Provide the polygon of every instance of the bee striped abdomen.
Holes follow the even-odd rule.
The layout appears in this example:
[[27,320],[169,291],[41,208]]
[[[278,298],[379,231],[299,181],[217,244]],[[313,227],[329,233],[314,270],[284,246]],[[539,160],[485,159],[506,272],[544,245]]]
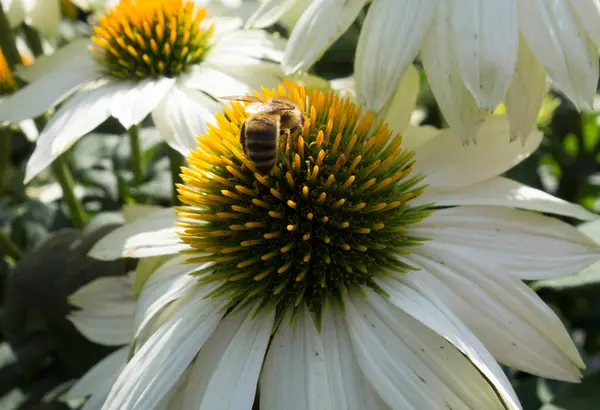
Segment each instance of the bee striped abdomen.
[[255,116],[247,119],[245,128],[245,146],[248,157],[256,167],[261,174],[267,174],[272,168],[275,162],[277,154],[277,139],[279,132],[278,121],[272,118]]

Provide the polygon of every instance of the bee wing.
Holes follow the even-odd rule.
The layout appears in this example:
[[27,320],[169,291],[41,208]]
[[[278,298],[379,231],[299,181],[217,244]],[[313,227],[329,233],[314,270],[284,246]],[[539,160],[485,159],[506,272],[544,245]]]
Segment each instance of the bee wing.
[[256,102],[249,104],[246,108],[246,112],[253,114],[275,114],[281,111],[288,110],[294,110],[297,106],[293,101],[274,99],[266,103],[260,102]]

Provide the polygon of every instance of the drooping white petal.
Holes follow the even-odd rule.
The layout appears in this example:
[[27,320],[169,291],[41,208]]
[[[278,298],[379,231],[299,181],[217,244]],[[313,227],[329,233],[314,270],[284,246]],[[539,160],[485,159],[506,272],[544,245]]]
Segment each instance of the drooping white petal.
[[85,337],[97,343],[108,345],[121,345],[129,343],[132,339],[133,333],[133,323],[135,304],[132,293],[133,272],[125,276],[118,276],[102,277],[82,287],[69,298],[69,303],[81,309],[70,313],[68,318]]
[[141,347],[127,364],[116,381],[103,407],[104,410],[118,409],[145,410],[154,408],[184,372],[202,346],[218,325],[223,314],[218,312],[223,306],[223,302],[212,298],[205,299],[206,294],[200,288],[187,297],[185,301],[162,326],[155,331]]
[[336,410],[388,410],[389,408],[382,400],[363,375],[357,363],[342,310],[335,306],[330,304],[323,313],[321,331],[328,382],[332,408]]
[[45,73],[43,76],[3,100],[0,104],[0,121],[16,122],[31,118],[34,118],[45,112],[52,106],[59,103],[78,89],[81,85],[99,78],[101,75],[100,71],[92,64],[82,64],[71,70],[56,70]]
[[89,252],[89,256],[102,260],[112,260],[124,257],[140,257],[164,255],[176,253],[189,246],[181,242],[176,227],[177,216],[173,208],[166,208],[152,213],[147,217],[117,228],[97,242]]
[[477,136],[477,143],[465,147],[450,129],[441,131],[438,136],[419,146],[415,150],[415,160],[414,173],[422,173],[426,176],[425,181],[431,188],[439,190],[454,190],[481,182],[495,177],[511,168],[522,161],[537,149],[542,139],[542,133],[535,129],[524,145],[518,141],[510,142],[508,137],[509,131],[509,124],[505,116],[492,116],[484,125]]
[[595,43],[598,48],[600,48],[600,0],[570,0],[570,5],[580,19],[582,24],[585,28],[589,36]]
[[181,155],[186,156],[196,147],[196,136],[206,132],[206,126],[207,122],[211,121],[215,113],[220,109],[220,105],[205,95],[197,91],[175,85],[157,107],[152,111],[152,117],[161,136],[172,148],[178,151]]
[[332,407],[322,340],[320,335],[306,306],[301,306],[294,321],[290,324],[291,312],[284,317],[274,337],[267,355],[260,382],[261,386],[260,410],[324,410],[343,409],[339,407]]
[[348,28],[354,21],[364,5],[366,0],[348,0],[344,1],[314,0],[299,19],[288,41],[282,63],[285,74],[291,74],[311,66]]
[[232,64],[246,64],[254,60],[270,60],[274,62],[280,62],[283,57],[283,51],[286,43],[281,39],[261,30],[237,30],[223,35],[211,50],[207,56],[205,61],[213,63]]
[[139,125],[144,118],[157,106],[174,85],[175,80],[170,78],[161,78],[157,80],[150,79],[139,82],[125,82],[129,87],[123,90],[114,96],[110,114],[114,117],[127,129],[135,125]]
[[[352,295],[344,297],[346,316],[355,353],[360,367],[371,384],[391,409],[442,409],[449,408],[506,409],[495,392],[468,359],[450,343],[402,311],[392,306],[379,295],[372,295],[365,300],[359,295]],[[374,293],[367,289],[367,295]]]
[[260,29],[267,27],[277,22],[284,13],[295,4],[297,0],[265,0],[247,21],[245,27]]
[[390,0],[378,0],[371,5],[362,27],[357,46],[355,61],[355,72],[358,102],[375,111],[381,110],[393,96],[397,86],[416,56],[430,25],[439,0],[404,1]]
[[[409,150],[414,150],[437,137],[441,131],[437,128],[430,125],[426,125],[416,126],[409,124],[406,128],[402,133],[402,148]],[[386,119],[387,122],[387,116]]]
[[598,80],[598,50],[579,23],[576,16],[565,0],[548,1],[544,0],[519,1],[519,26],[536,58],[546,70],[550,78],[559,89],[580,109],[592,106]]
[[517,61],[513,78],[508,89],[505,100],[506,112],[510,122],[510,139],[513,140],[519,139],[525,141],[532,129],[536,126],[536,122],[546,94],[546,72],[533,55],[525,39],[521,37],[519,43],[519,48]]
[[410,204],[424,204],[433,203],[437,206],[479,205],[511,207],[538,211],[558,215],[568,216],[582,220],[592,220],[598,217],[579,205],[568,202],[542,191],[503,177],[495,177],[495,178],[452,191],[444,191],[432,189],[426,189],[422,195],[414,200]]
[[65,399],[72,399],[90,396],[81,410],[95,410],[100,409],[117,377],[127,362],[127,357],[129,348],[126,346],[113,352],[104,358],[90,369],[80,378],[75,383],[64,396]]
[[[413,65],[410,65],[401,80],[396,91],[388,105],[383,111],[386,122],[389,128],[394,132],[403,133],[410,123],[410,119],[416,105],[419,94],[420,86],[420,78],[419,73]],[[367,108],[369,106],[367,101]]]
[[493,385],[509,409],[520,409],[519,401],[508,379],[502,369],[494,358],[486,348],[459,319],[443,303],[433,292],[423,291],[423,282],[418,274],[393,273],[390,277],[376,279],[377,284],[388,293],[390,303],[402,310],[446,339],[465,355]]
[[474,98],[463,82],[457,59],[457,46],[454,41],[451,13],[451,6],[449,1],[441,1],[437,7],[430,29],[425,37],[421,50],[421,55],[424,68],[426,72],[429,84],[444,117],[457,136],[465,143],[475,140],[478,131],[491,112],[489,108],[479,108]]
[[182,393],[183,399],[182,410],[198,410],[203,400],[206,389],[211,379],[213,373],[218,366],[224,353],[246,318],[245,314],[239,313],[225,316],[211,336],[202,347],[194,362],[190,367],[190,374],[188,383],[185,389]]
[[516,0],[454,0],[451,15],[454,39],[456,47],[458,65],[463,82],[472,94],[479,107],[494,109],[503,98],[507,90],[513,74],[517,58],[518,42],[518,21]]
[[[469,257],[465,254],[428,249],[420,249],[408,258],[437,278],[437,282],[431,279],[429,284],[448,309],[458,316],[484,344],[498,361],[541,376],[570,381],[578,381],[580,376],[579,368],[585,367],[566,330],[554,312],[526,285],[517,278],[494,271],[485,259]],[[427,274],[423,273],[422,281],[427,281]]]
[[163,309],[166,305],[183,296],[194,286],[198,279],[190,274],[203,268],[205,264],[189,264],[185,261],[189,258],[185,255],[177,255],[157,269],[150,277],[145,284],[136,303],[135,316],[132,326],[135,330],[137,334],[153,319],[155,315]]
[[33,64],[20,66],[17,67],[16,74],[26,81],[30,83],[40,79],[53,71],[58,71],[69,72],[73,74],[84,66],[100,68],[89,53],[88,47],[94,43],[88,38],[80,38],[72,41],[55,51],[54,53],[40,56],[36,58]]
[[[501,207],[487,206],[483,207],[471,206],[464,206],[438,210],[414,227],[407,228],[407,232],[422,237],[433,238],[424,244],[422,249],[437,249],[471,255],[474,260],[487,261],[488,265],[502,267],[503,274],[509,272],[521,279],[536,279],[573,274],[598,260],[600,256],[600,248],[588,237],[572,226],[560,220],[531,212]],[[420,252],[422,247],[414,248],[414,252]]]
[[39,136],[34,152],[27,162],[24,183],[27,183],[48,166],[60,155],[71,147],[81,137],[95,128],[109,117],[114,94],[121,89],[121,85],[117,83],[103,83],[98,83],[96,87],[80,91],[59,108],[51,118]]
[[[240,314],[244,316],[244,320],[224,350],[215,369],[211,372],[201,401],[198,410],[212,410],[216,409],[229,410],[248,410],[252,409],[261,368],[270,339],[275,313],[261,313],[254,319],[255,308]],[[228,341],[222,340],[223,344]]]

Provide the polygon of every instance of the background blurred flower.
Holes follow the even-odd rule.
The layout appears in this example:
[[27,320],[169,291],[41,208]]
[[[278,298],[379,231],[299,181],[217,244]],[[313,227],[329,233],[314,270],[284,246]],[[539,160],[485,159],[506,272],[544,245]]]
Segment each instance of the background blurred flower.
[[0,0],[1,5],[6,13],[8,19],[11,26],[16,27],[24,23],[36,29],[45,37],[54,37],[58,34],[59,24],[61,16],[60,5],[60,0]]
[[[423,1],[373,0],[362,27],[356,53],[355,68],[358,101],[379,111],[393,95],[393,89],[419,52],[432,89],[442,112],[450,126],[467,141],[471,140],[492,110],[504,99],[511,124],[510,138],[524,138],[534,126],[537,112],[543,100],[547,76],[579,109],[591,107],[598,79],[598,48],[600,44],[600,5],[595,1],[562,0],[550,1],[511,0],[500,2],[491,0]],[[290,73],[310,67],[355,20],[365,5],[366,0],[342,1],[315,0],[305,11],[290,37],[282,64],[285,72]],[[253,21],[271,23],[293,4],[295,0],[268,0]]]
[[[34,152],[27,164],[25,180],[29,181],[82,136],[92,130],[112,115],[127,129],[136,126],[150,113],[162,137],[173,147],[185,155],[194,146],[196,134],[205,130],[205,124],[221,106],[216,100],[221,95],[242,94],[261,85],[273,85],[281,79],[278,62],[281,56],[282,42],[261,31],[244,31],[227,20],[222,23],[218,16],[205,19],[206,9],[196,9],[190,1],[161,2],[157,0],[142,2],[124,0],[98,23],[91,40],[76,40],[49,56],[38,59],[35,63],[19,72],[30,84],[0,104],[0,120],[17,121],[42,114],[50,107],[74,93],[54,114],[40,135]],[[159,51],[158,44],[163,44]]]
[[367,114],[359,119],[359,110],[351,101],[289,84],[289,90],[263,91],[263,98],[286,94],[297,102],[305,114],[304,136],[269,176],[260,176],[236,144],[240,127],[247,116],[241,103],[232,105],[198,141],[199,147],[190,154],[179,191],[184,206],[159,211],[111,233],[96,244],[89,254],[100,259],[180,254],[148,277],[139,296],[133,359],[123,369],[106,401],[104,409],[148,409],[160,405],[173,409],[188,405],[192,407],[251,409],[258,383],[261,407],[306,409],[319,405],[329,409],[477,408],[520,409],[515,393],[495,359],[528,372],[559,380],[578,381],[583,362],[558,318],[520,279],[548,278],[576,272],[599,259],[599,246],[565,222],[523,209],[593,220],[594,216],[582,208],[499,176],[538,149],[542,134],[534,131],[525,144],[508,142],[506,117],[495,116],[482,127],[477,146],[465,147],[451,133],[426,127],[420,132],[406,132],[402,138]]

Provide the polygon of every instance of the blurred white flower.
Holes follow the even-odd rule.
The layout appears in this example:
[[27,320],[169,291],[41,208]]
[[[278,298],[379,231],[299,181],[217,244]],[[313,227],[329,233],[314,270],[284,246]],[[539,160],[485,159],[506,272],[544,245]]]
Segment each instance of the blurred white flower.
[[60,0],[0,0],[0,3],[6,14],[11,27],[16,27],[24,23],[38,30],[42,36],[52,38],[58,34],[59,24],[61,17]]
[[[600,44],[600,0],[373,0],[361,30],[355,62],[358,101],[379,111],[393,95],[395,86],[419,52],[433,92],[449,125],[467,141],[471,141],[492,110],[504,99],[511,124],[510,139],[524,138],[535,125],[535,119],[544,97],[547,76],[579,109],[591,107],[598,81],[598,48]],[[290,73],[311,66],[323,53],[353,22],[367,1],[363,0],[340,1],[314,0],[304,12],[290,37],[282,63],[285,72]],[[293,0],[267,0],[261,9],[261,15],[255,17],[255,21],[272,22],[297,1]]]
[[265,99],[278,94],[294,99],[305,113],[305,132],[297,147],[266,177],[256,173],[236,143],[238,131],[247,117],[242,105],[235,102],[206,134],[198,137],[198,146],[187,159],[194,166],[185,170],[179,193],[184,206],[161,210],[113,231],[96,244],[89,255],[103,260],[178,254],[147,277],[137,301],[132,357],[117,379],[102,409],[109,410],[183,409],[252,409],[258,385],[261,409],[354,409],[521,409],[516,395],[497,361],[543,377],[578,382],[583,362],[558,317],[523,281],[575,273],[599,259],[600,247],[571,225],[530,210],[590,220],[596,217],[579,206],[499,176],[537,150],[542,134],[534,130],[524,143],[509,143],[507,119],[495,115],[482,126],[476,146],[464,147],[451,131],[419,127],[400,136],[382,124],[373,128],[375,117],[329,91],[308,90],[288,83],[288,89],[262,90]]
[[13,122],[37,116],[70,96],[56,111],[38,138],[35,150],[27,163],[25,181],[29,181],[80,138],[113,115],[127,129],[140,123],[147,115],[151,115],[163,139],[185,156],[195,145],[195,135],[206,130],[206,123],[221,106],[216,97],[240,94],[264,86],[275,86],[282,78],[278,62],[282,54],[283,43],[263,31],[239,30],[239,22],[217,17],[205,18],[206,9],[196,7],[189,1],[162,2],[158,0],[139,1],[124,0],[100,20],[91,39],[76,40],[49,56],[42,57],[18,74],[31,83],[0,103],[0,120]]
[[274,2],[271,0],[258,0],[261,5],[250,17],[247,21],[246,27],[251,28],[265,28],[277,22],[283,26],[286,30],[291,31],[293,29],[305,10],[310,5],[310,0],[290,0],[278,2]]

